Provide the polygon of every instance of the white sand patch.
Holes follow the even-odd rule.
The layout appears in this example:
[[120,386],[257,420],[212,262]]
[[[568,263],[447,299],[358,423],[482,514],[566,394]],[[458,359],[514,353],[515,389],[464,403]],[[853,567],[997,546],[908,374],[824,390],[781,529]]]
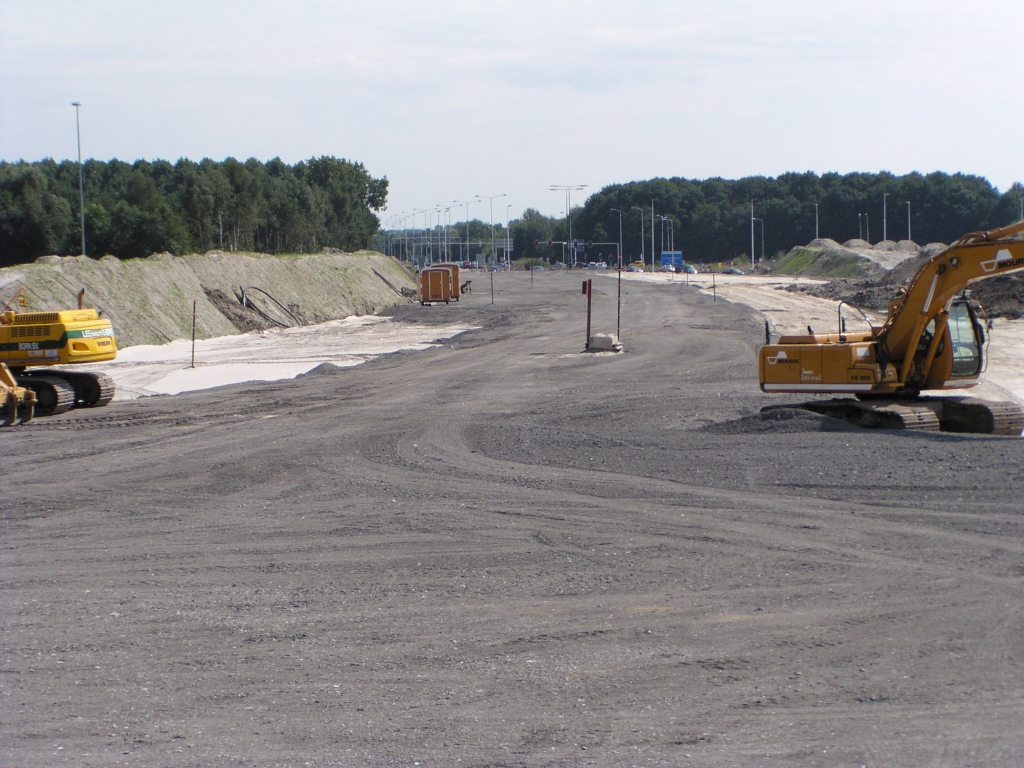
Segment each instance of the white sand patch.
[[195,342],[195,367],[192,367],[192,342],[182,339],[163,345],[137,345],[120,350],[115,361],[82,368],[104,372],[114,378],[117,388],[116,400],[159,394],[173,394],[253,381],[271,381],[293,378],[325,363],[343,367],[354,366],[383,354],[401,350],[421,350],[472,328],[458,325],[434,326],[394,322],[385,317],[360,316],[304,327],[274,330],[200,340]]

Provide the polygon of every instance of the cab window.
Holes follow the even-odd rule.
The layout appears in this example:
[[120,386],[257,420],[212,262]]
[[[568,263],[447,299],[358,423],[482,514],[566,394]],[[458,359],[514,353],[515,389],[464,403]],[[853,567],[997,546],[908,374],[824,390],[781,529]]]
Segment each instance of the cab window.
[[952,354],[953,362],[951,376],[956,377],[974,377],[980,372],[981,364],[981,353],[974,320],[966,303],[952,305],[950,309],[948,326],[952,348]]

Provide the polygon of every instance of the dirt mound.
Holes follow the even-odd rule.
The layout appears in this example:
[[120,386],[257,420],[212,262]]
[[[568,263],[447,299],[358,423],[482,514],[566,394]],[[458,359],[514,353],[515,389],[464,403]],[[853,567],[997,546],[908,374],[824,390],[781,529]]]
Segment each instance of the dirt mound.
[[719,423],[702,427],[699,431],[717,435],[742,435],[772,433],[833,432],[858,431],[858,428],[837,419],[794,408],[785,407],[771,409],[757,414],[733,421]]
[[793,248],[776,263],[773,271],[778,274],[820,277],[842,277],[851,278],[872,276],[880,274],[880,270],[873,262],[850,250],[840,247],[819,247],[811,245]]
[[313,376],[332,376],[341,373],[344,369],[341,367],[329,362],[324,362],[307,372],[296,376],[296,378],[303,378]]
[[45,256],[30,264],[0,269],[0,306],[23,286],[28,289],[30,309],[49,310],[76,307],[78,290],[85,289],[85,304],[102,310],[113,322],[120,346],[148,343],[158,344],[192,336],[193,305],[196,301],[196,338],[207,338],[266,328],[264,319],[257,320],[232,298],[238,288],[257,287],[269,292],[295,316],[312,323],[371,313],[406,301],[380,275],[394,286],[413,287],[412,275],[393,258],[374,252],[274,256],[213,251],[206,254],[177,257],[164,253],[141,259],[120,260],[108,255],[101,258]]
[[916,244],[908,240],[898,242],[887,240],[872,245],[861,239],[848,240],[840,246],[836,241],[826,238],[817,238],[806,246],[799,246],[792,249],[778,261],[775,270],[778,274],[841,278],[868,278],[875,279],[883,277],[885,272],[916,256],[920,249]]
[[[799,285],[787,286],[786,290],[805,293],[822,298],[838,301],[845,301],[861,308],[883,313],[888,312],[889,302],[898,297],[902,287],[907,285],[920,268],[936,255],[946,250],[947,246],[941,243],[931,243],[920,249],[919,255],[905,260],[881,276],[863,279],[837,279],[825,284],[815,286]],[[1024,317],[1024,276],[1010,275],[985,280],[971,286],[971,295],[983,308],[987,316],[1014,319]]]

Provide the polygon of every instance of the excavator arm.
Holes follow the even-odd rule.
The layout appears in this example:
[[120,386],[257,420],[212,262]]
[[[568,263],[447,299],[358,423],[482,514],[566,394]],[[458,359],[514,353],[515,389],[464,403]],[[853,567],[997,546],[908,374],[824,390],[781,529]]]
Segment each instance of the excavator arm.
[[929,260],[916,274],[903,297],[890,312],[888,319],[877,334],[879,348],[886,351],[882,354],[898,366],[898,382],[908,383],[922,337],[931,322],[935,324],[921,368],[926,377],[933,362],[947,326],[949,309],[953,298],[974,283],[987,278],[1024,270],[1024,240],[1011,237],[1024,230],[1024,220],[1006,228],[969,234]]

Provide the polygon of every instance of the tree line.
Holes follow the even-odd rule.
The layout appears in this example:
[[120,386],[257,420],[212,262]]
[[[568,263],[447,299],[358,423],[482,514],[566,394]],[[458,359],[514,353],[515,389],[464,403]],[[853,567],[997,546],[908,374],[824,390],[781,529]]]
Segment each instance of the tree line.
[[[361,163],[325,156],[288,165],[278,158],[265,162],[228,158],[224,161],[179,159],[175,164],[162,160],[133,162],[87,160],[83,165],[85,204],[86,251],[91,256],[110,254],[120,258],[132,258],[167,251],[178,255],[215,249],[275,253],[316,252],[327,246],[352,251],[368,247],[380,224],[375,212],[386,206],[388,179],[371,177]],[[38,162],[0,162],[0,266],[26,263],[46,254],[71,255],[81,252],[79,169],[77,162],[46,159]]]
[[[661,252],[663,231],[666,250],[671,233],[676,250],[682,250],[687,261],[709,263],[750,257],[751,200],[755,217],[764,223],[755,223],[755,252],[760,261],[763,247],[768,258],[814,239],[816,208],[819,237],[843,242],[860,237],[878,243],[883,236],[883,206],[887,239],[898,240],[907,238],[909,205],[911,238],[918,243],[938,242],[949,243],[969,232],[1004,226],[1020,219],[1024,188],[1019,182],[1002,194],[982,176],[942,173],[895,175],[889,173],[788,173],[775,178],[709,179],[661,178],[607,186],[572,211],[572,238],[584,242],[617,242],[619,238],[619,214],[621,210],[624,260],[638,260],[642,247],[649,264],[651,259],[652,201],[654,207],[655,255]],[[541,257],[553,261],[561,260],[562,246],[547,246],[547,241],[567,240],[566,220],[546,217],[530,209],[511,225],[517,258]],[[594,246],[589,253],[607,256],[614,248]],[[641,247],[641,217],[643,221],[643,243]]]

